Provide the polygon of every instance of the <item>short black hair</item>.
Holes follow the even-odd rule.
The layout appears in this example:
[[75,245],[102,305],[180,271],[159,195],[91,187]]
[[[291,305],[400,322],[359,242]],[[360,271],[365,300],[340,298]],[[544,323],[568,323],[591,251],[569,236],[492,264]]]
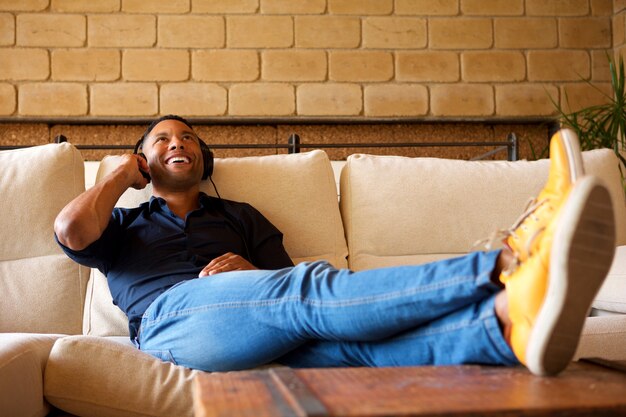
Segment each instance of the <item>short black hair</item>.
[[143,142],[148,135],[149,135],[156,125],[163,121],[168,120],[175,120],[180,122],[184,124],[193,130],[192,126],[187,120],[182,117],[177,115],[170,114],[158,118],[151,122],[140,138],[135,147],[135,152],[142,148]]

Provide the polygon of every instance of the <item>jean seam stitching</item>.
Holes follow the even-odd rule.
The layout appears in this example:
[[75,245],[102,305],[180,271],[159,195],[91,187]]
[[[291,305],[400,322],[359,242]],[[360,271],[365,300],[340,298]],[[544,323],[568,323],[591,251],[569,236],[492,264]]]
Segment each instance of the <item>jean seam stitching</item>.
[[441,289],[456,285],[475,281],[475,277],[467,276],[461,276],[434,284],[430,284],[407,290],[374,296],[364,297],[338,302],[322,302],[297,296],[282,297],[278,299],[258,300],[245,302],[237,301],[208,305],[181,310],[177,310],[154,318],[146,320],[146,325],[151,325],[170,318],[213,309],[225,308],[258,307],[265,307],[297,301],[312,306],[335,308],[346,307],[393,299]]

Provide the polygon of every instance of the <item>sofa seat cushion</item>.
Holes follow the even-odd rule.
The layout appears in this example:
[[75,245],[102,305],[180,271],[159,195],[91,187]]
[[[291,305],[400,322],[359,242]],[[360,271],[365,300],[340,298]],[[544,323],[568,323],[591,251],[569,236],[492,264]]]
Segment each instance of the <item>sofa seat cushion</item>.
[[66,143],[39,146],[11,151],[0,152],[0,212],[0,228],[2,235],[0,242],[0,293],[2,297],[0,304],[0,332],[15,332],[80,334],[82,330],[82,318],[85,292],[89,269],[80,267],[64,255],[53,238],[53,224],[57,215],[65,205],[84,190],[84,169],[82,157],[76,148]]
[[193,415],[192,394],[191,388],[193,378],[197,372],[159,360],[127,344],[106,338],[85,336],[71,336],[57,341],[52,349],[45,371],[44,395],[50,403],[60,409],[78,416],[92,417],[143,416],[184,417]]
[[[284,246],[294,263],[324,259],[338,267],[346,267],[347,246],[337,199],[337,190],[332,166],[325,152],[317,150],[305,153],[253,157],[216,159],[213,179],[222,198],[250,203],[274,224],[284,235]],[[102,275],[97,270],[92,276],[85,308],[84,334],[93,335],[128,335],[127,320],[112,302],[110,293]],[[135,207],[150,198],[152,189],[150,184],[143,190],[128,189],[118,201],[117,206],[126,207]],[[119,165],[118,157],[107,157],[101,162],[96,181],[100,180]],[[201,183],[201,191],[216,196],[211,184],[208,180]]]
[[[417,264],[464,254],[472,250],[475,242],[491,235],[495,230],[508,228],[524,210],[529,199],[536,196],[546,182],[549,166],[549,160],[512,162],[504,161],[470,161],[390,156],[374,156],[360,154],[350,156],[341,174],[341,208],[349,249],[349,264],[351,269],[358,270],[397,265]],[[587,172],[601,177],[608,186],[614,202],[617,224],[618,244],[626,244],[626,209],[617,158],[612,151],[604,149],[582,153]]]
[[593,308],[599,312],[608,313],[615,313],[626,314],[626,246],[619,246],[616,249],[613,263],[605,281],[593,303]]
[[27,417],[46,416],[50,411],[50,405],[44,400],[43,391],[43,374],[46,362],[54,342],[61,336],[57,335],[18,333],[0,333],[0,414],[4,416],[20,416]]

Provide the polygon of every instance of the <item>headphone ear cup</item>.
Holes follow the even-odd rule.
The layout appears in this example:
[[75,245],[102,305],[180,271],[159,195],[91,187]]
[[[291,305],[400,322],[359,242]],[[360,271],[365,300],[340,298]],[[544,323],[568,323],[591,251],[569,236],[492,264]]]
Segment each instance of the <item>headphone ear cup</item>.
[[203,173],[202,180],[206,180],[211,176],[213,172],[214,162],[214,157],[212,152],[208,146],[204,141],[200,141],[202,155],[203,157]]

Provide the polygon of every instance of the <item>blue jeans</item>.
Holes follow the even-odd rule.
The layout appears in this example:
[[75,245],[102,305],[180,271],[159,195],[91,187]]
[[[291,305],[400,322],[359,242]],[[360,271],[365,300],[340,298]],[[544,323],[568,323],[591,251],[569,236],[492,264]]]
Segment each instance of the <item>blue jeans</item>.
[[282,270],[229,272],[179,283],[161,295],[149,306],[142,319],[139,337],[140,349],[162,359],[190,368],[208,371],[223,371],[247,369],[274,362],[295,367],[442,365],[471,363],[513,365],[519,363],[503,338],[494,309],[494,297],[501,289],[490,280],[498,252],[478,252],[463,257],[416,266],[396,267],[357,272],[336,269],[324,262],[306,263]]

